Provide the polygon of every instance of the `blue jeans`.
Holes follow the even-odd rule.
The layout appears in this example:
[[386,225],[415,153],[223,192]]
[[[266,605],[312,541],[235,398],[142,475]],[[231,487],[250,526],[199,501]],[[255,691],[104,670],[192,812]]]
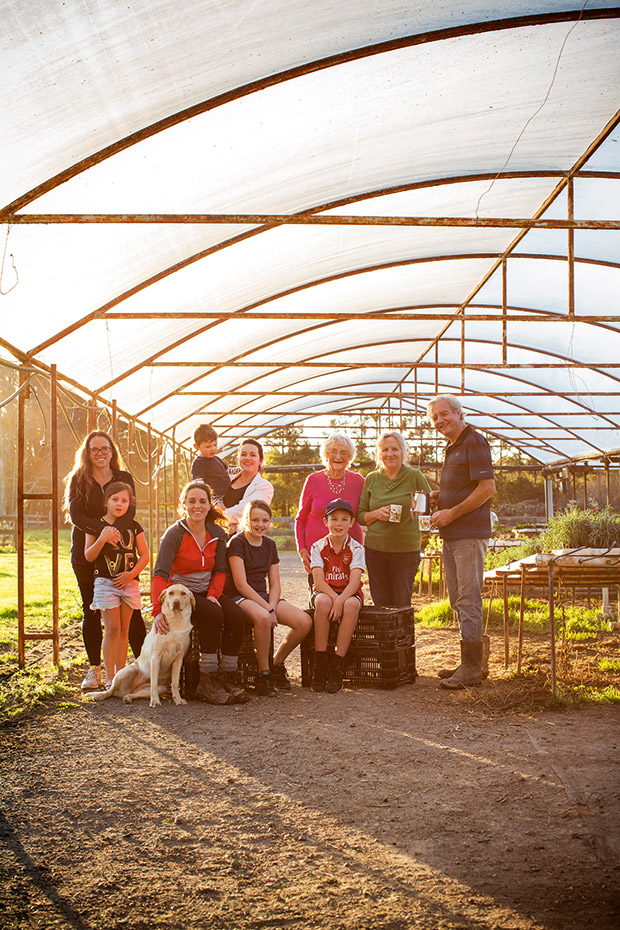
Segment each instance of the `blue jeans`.
[[487,539],[464,538],[466,539],[443,540],[443,564],[450,605],[457,615],[462,639],[470,641],[480,642],[482,638],[482,592],[484,565],[484,559],[488,543]]

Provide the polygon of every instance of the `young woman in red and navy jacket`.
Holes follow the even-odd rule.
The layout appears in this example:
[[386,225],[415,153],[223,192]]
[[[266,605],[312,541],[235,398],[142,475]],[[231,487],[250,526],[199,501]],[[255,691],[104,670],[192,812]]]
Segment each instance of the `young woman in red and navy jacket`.
[[192,622],[197,632],[200,645],[200,679],[195,695],[197,699],[216,704],[242,703],[250,699],[237,681],[237,665],[244,629],[244,615],[232,599],[222,594],[226,575],[226,547],[227,533],[221,524],[226,522],[222,513],[212,505],[209,486],[201,481],[191,481],[181,492],[179,507],[180,520],[168,529],[162,538],[155,566],[151,589],[155,631],[165,635],[169,630],[168,624],[161,611],[159,596],[166,587],[175,583],[184,584],[194,595],[195,607],[192,613]]

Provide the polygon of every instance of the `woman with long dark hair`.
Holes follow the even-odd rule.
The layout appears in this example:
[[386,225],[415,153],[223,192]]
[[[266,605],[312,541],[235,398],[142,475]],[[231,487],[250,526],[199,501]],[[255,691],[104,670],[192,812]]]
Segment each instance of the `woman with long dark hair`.
[[[135,493],[135,485],[132,476],[125,470],[119,453],[111,437],[104,431],[91,431],[76,452],[73,469],[65,478],[64,509],[73,525],[71,551],[71,562],[77,581],[82,601],[83,613],[82,633],[90,668],[80,687],[85,691],[101,688],[101,659],[102,627],[99,610],[91,610],[94,593],[94,566],[85,558],[85,537],[87,533],[98,535],[100,528],[99,520],[105,514],[104,493],[106,488],[112,481],[122,481],[129,485]],[[135,657],[139,656],[146,633],[144,621],[140,610],[135,610],[130,621],[129,642]],[[135,514],[135,507],[131,506],[125,517],[131,524]]]
[[151,587],[155,632],[165,635],[169,630],[168,623],[161,610],[159,598],[163,590],[171,584],[184,584],[194,595],[195,603],[191,619],[200,644],[200,678],[195,694],[196,699],[218,705],[248,702],[249,697],[240,684],[237,672],[239,655],[244,631],[244,615],[233,599],[223,594],[227,571],[225,515],[212,503],[210,487],[200,479],[188,483],[181,492],[178,511],[180,519],[165,531],[160,544]]

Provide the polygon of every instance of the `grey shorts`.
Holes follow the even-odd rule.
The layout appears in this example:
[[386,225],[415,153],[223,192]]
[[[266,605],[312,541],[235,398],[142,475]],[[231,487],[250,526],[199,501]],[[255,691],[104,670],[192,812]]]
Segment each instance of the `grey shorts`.
[[139,582],[136,578],[128,584],[121,588],[115,587],[111,579],[103,577],[96,577],[94,583],[94,594],[91,609],[106,610],[119,607],[122,601],[126,603],[133,609],[141,609],[141,602],[139,586]]

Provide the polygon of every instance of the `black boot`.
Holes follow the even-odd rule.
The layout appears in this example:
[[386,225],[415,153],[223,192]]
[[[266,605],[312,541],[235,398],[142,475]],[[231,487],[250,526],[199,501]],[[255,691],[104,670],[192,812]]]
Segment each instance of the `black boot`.
[[343,688],[343,681],[345,658],[334,653],[330,658],[328,670],[327,682],[325,690],[329,693],[334,694],[340,692]]
[[481,641],[477,642],[461,640],[461,664],[452,676],[441,680],[440,687],[451,690],[459,690],[467,686],[479,684],[482,680],[482,653],[483,647]]
[[315,692],[321,692],[325,690],[327,679],[327,652],[315,652],[315,657],[311,685],[311,690]]
[[[481,677],[484,679],[488,678],[489,670],[488,665],[490,650],[490,639],[488,635],[482,635],[482,652]],[[450,669],[440,669],[438,673],[439,678],[443,679],[452,677],[460,667],[460,665]]]

